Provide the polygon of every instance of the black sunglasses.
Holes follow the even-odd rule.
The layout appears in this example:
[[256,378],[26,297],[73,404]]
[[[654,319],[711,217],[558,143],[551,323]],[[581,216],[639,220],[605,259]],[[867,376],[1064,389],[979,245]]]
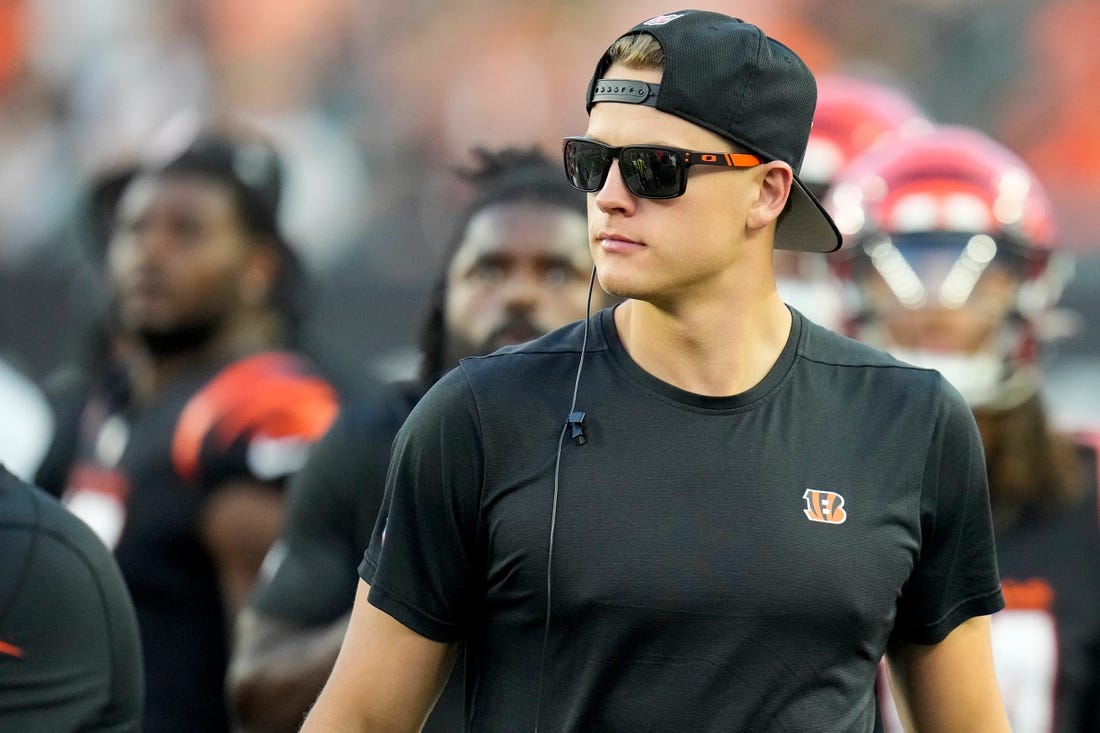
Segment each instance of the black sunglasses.
[[755,155],[739,153],[711,153],[644,145],[613,147],[585,137],[566,137],[563,142],[563,156],[566,175],[572,187],[584,192],[597,192],[604,186],[613,159],[618,159],[621,173],[627,188],[638,197],[652,199],[670,199],[683,195],[686,189],[687,170],[690,166],[699,164],[735,168],[745,168],[759,165],[762,161]]

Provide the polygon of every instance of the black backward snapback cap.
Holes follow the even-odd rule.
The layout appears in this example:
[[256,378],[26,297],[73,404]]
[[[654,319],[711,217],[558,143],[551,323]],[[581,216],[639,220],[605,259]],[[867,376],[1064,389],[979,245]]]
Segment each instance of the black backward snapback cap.
[[766,36],[758,27],[735,18],[709,11],[683,10],[647,19],[622,35],[651,34],[661,45],[664,56],[661,83],[657,85],[635,80],[602,79],[611,62],[606,52],[600,60],[586,92],[586,110],[599,102],[643,103],[713,131],[768,160],[782,160],[796,172],[786,209],[777,222],[776,248],[815,252],[833,252],[843,243],[835,223],[798,177],[814,115],[817,93],[815,78],[801,59],[786,46]]

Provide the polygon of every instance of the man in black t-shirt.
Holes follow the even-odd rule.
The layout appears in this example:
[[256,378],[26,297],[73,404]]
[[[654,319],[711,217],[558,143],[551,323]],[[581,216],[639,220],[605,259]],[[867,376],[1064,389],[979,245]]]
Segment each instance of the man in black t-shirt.
[[[477,167],[463,172],[475,193],[456,227],[424,326],[421,376],[415,383],[393,385],[382,398],[347,407],[291,484],[289,514],[283,534],[266,563],[271,573],[241,616],[229,682],[240,719],[248,730],[296,731],[332,668],[354,599],[358,568],[381,506],[392,438],[424,391],[464,356],[487,353],[502,346],[529,340],[585,315],[592,263],[586,249],[584,199],[565,180],[557,164],[535,150],[506,149],[493,152],[479,150]],[[462,729],[462,674],[456,674],[426,726],[430,732]]]
[[773,246],[828,253],[842,243],[834,223],[796,176],[814,114],[815,81],[798,56],[751,25],[713,12],[684,10],[648,19],[621,36],[601,57],[587,92],[587,135],[564,140],[566,177],[588,195],[590,246],[602,288],[627,300],[528,344],[463,361],[420,400],[395,439],[382,513],[360,570],[361,582],[339,659],[303,730],[415,730],[428,712],[460,643],[463,650],[468,731],[872,731],[875,724],[875,682],[879,660],[888,653],[919,729],[941,733],[965,730],[1008,731],[993,672],[988,616],[1002,607],[980,441],[973,417],[958,392],[938,375],[826,330],[784,305],[774,285]]
[[63,733],[136,733],[142,730],[143,674],[140,637],[131,600],[115,559],[92,531],[43,491],[20,481],[0,465],[0,660],[0,730]]

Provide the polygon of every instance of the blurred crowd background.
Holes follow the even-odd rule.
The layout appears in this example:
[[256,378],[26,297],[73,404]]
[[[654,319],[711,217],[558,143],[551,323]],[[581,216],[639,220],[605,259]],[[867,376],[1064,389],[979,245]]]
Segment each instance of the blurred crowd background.
[[[475,0],[0,0],[0,354],[38,381],[81,358],[103,310],[103,290],[87,208],[89,183],[141,155],[155,137],[186,116],[241,116],[270,134],[290,163],[283,221],[313,279],[312,326],[351,361],[385,378],[415,370],[416,330],[452,219],[464,201],[451,169],[468,161],[471,146],[537,143],[555,155],[562,136],[584,132],[583,91],[597,53],[632,22],[679,7],[647,0],[527,0],[511,3]],[[936,121],[977,126],[1014,150],[1033,167],[1055,202],[1062,248],[1073,254],[1077,271],[1064,296],[1059,338],[1045,353],[1051,402],[1065,423],[1100,419],[1100,94],[1099,2],[1095,0],[711,0],[696,5],[751,20],[795,49],[817,73],[850,71],[876,75],[905,89]]]

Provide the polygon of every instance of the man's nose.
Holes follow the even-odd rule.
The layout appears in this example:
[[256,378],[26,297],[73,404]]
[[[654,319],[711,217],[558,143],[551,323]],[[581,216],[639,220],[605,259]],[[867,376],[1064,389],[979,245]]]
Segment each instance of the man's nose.
[[504,290],[505,299],[511,307],[531,308],[536,304],[541,292],[545,287],[539,278],[538,274],[527,269],[516,269],[507,279]]
[[597,206],[604,212],[616,210],[629,210],[635,206],[635,198],[626,185],[619,167],[618,160],[614,160],[611,165],[602,188],[594,194]]

